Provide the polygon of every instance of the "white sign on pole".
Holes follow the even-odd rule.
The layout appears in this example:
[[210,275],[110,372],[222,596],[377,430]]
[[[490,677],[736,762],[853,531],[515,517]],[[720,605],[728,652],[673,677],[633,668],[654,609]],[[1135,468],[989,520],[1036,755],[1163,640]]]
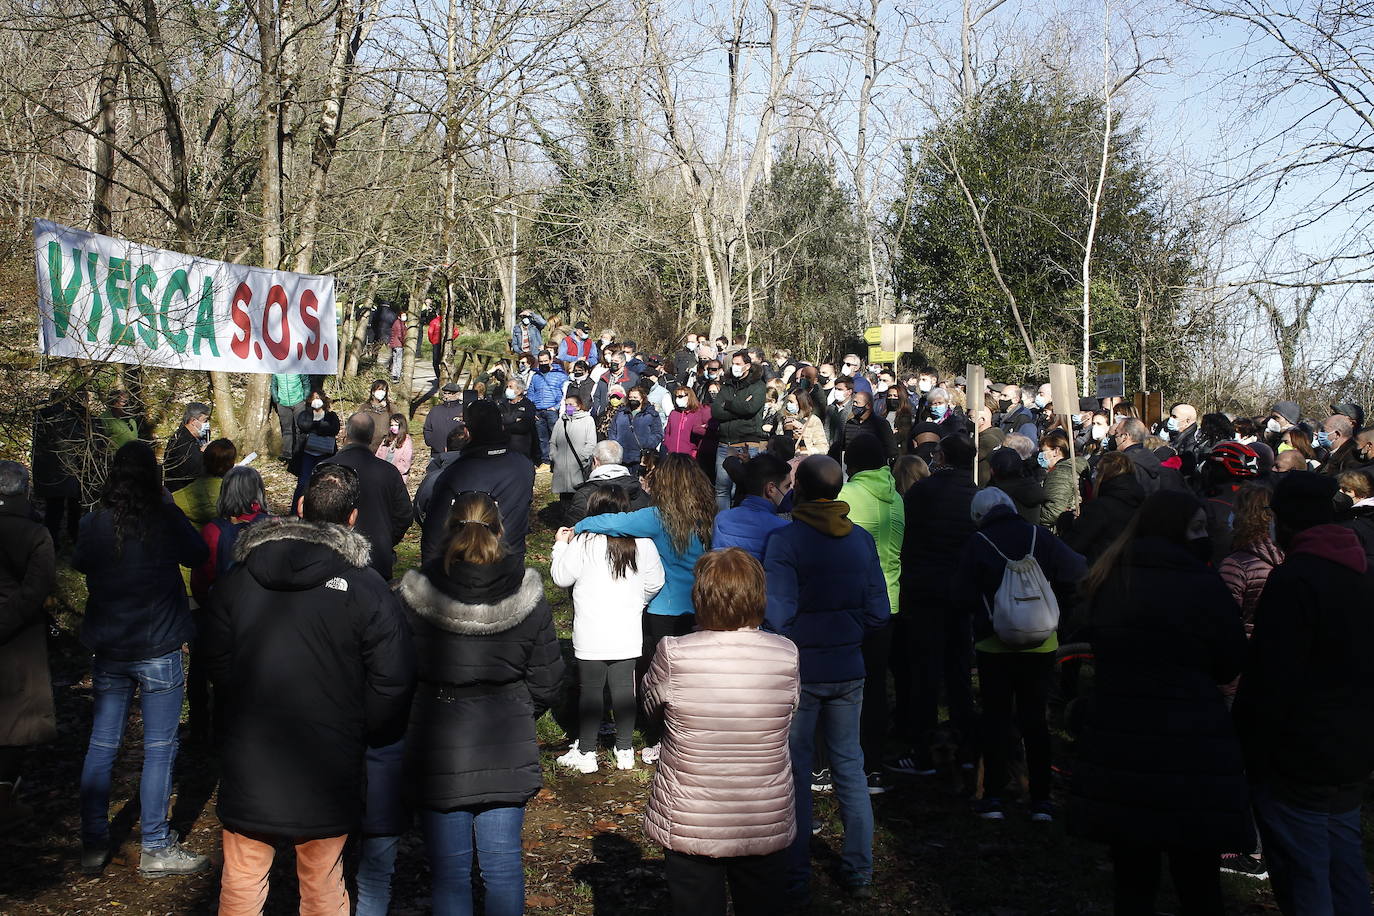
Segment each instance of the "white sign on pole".
[[1108,397],[1125,397],[1125,360],[1109,360],[1096,362],[1096,397],[1100,399]]
[[34,237],[39,313],[39,349],[47,355],[173,368],[251,373],[335,374],[338,355],[334,278],[238,265],[170,251],[66,227],[44,220],[35,220]]

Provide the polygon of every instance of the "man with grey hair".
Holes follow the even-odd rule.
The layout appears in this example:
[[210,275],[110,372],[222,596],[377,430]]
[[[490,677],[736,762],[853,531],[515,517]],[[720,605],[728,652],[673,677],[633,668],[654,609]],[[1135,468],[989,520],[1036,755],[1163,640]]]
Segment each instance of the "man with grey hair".
[[1334,414],[1325,419],[1318,434],[1318,442],[1329,449],[1328,457],[1320,472],[1329,476],[1337,476],[1345,472],[1365,469],[1369,464],[1359,456],[1355,423],[1348,415]]
[[55,553],[52,538],[29,503],[29,473],[24,466],[12,461],[0,461],[0,670],[6,673],[0,684],[0,832],[8,833],[9,828],[32,816],[33,810],[17,801],[22,759],[26,746],[52,741],[57,737],[47,653],[43,603],[56,585]]
[[190,402],[185,408],[181,425],[170,438],[164,452],[163,466],[165,487],[171,492],[175,492],[203,474],[202,453],[208,441],[210,406],[199,402]]
[[1130,417],[1119,420],[1113,429],[1116,449],[1126,455],[1133,463],[1136,476],[1147,496],[1165,487],[1161,484],[1162,470],[1160,459],[1151,451],[1143,446],[1149,432],[1139,418]]
[[356,529],[372,546],[370,565],[387,580],[391,578],[395,557],[394,550],[413,521],[413,509],[405,483],[395,465],[377,456],[371,447],[374,431],[374,420],[370,413],[360,411],[349,417],[346,427],[347,444],[335,455],[322,461],[321,465],[333,463],[350,467],[357,473],[360,483]]
[[623,459],[623,450],[620,444],[613,440],[604,440],[597,443],[593,453],[593,468],[586,481],[575,487],[565,524],[571,526],[586,517],[588,503],[591,495],[598,486],[615,486],[625,490],[630,499],[629,512],[651,505],[650,497],[641,489],[637,476],[621,463]]

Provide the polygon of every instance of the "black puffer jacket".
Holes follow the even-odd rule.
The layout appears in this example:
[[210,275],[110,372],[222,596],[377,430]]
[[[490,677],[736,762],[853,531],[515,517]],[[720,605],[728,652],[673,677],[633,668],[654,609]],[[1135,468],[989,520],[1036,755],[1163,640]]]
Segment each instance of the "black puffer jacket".
[[1071,515],[1061,516],[1060,529],[1062,538],[1068,546],[1085,556],[1091,566],[1132,520],[1145,499],[1145,491],[1136,476],[1123,474],[1102,483],[1096,496],[1082,504],[1080,515],[1074,520]]
[[1012,500],[1022,518],[1033,524],[1039,523],[1042,508],[1049,500],[1040,481],[1031,475],[1020,477],[1000,477],[991,484],[1006,493]]
[[523,558],[511,556],[491,566],[458,563],[446,574],[440,561],[407,573],[397,588],[410,614],[418,654],[420,679],[406,742],[406,768],[416,804],[432,810],[445,811],[484,805],[523,805],[543,784],[534,722],[557,700],[564,667],[541,574],[523,566]]
[[719,442],[726,445],[744,442],[762,441],[764,437],[762,429],[762,414],[766,401],[766,388],[760,368],[752,364],[743,378],[736,378],[728,372],[715,399],[711,404],[712,418],[719,422]]
[[1215,852],[1248,852],[1253,845],[1241,748],[1218,685],[1231,681],[1240,671],[1245,651],[1245,636],[1238,609],[1218,574],[1176,544],[1158,537],[1134,541],[1120,566],[1093,596],[1086,634],[1095,651],[1095,687],[1083,734],[1077,745],[1069,811],[1070,832],[1109,843],[1118,840],[1145,846],[1175,846]]
[[443,550],[450,509],[457,495],[466,491],[486,492],[498,503],[504,534],[504,543],[510,551],[524,557],[526,538],[529,530],[535,471],[532,463],[526,455],[517,453],[504,438],[500,442],[484,445],[471,445],[463,450],[462,457],[444,470],[434,483],[422,530],[422,563],[428,563],[440,556]]
[[936,469],[929,477],[914,484],[904,497],[905,525],[901,557],[900,602],[903,610],[925,606],[948,607],[952,600],[952,574],[955,561],[976,529],[970,514],[971,504],[978,490],[973,486],[971,469],[942,467]]
[[370,544],[360,533],[342,526],[275,517],[247,527],[235,541],[236,566],[215,584],[200,642],[211,680],[228,698],[221,739],[221,772],[218,817],[232,830],[309,839],[347,834],[357,826],[363,811],[365,749],[394,743],[404,732],[414,681],[414,652],[399,604],[369,562]]

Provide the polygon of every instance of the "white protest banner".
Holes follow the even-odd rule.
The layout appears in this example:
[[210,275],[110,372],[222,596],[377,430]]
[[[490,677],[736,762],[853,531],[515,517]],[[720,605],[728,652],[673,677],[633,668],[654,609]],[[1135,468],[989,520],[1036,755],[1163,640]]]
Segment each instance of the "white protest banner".
[[1108,360],[1096,362],[1096,398],[1116,397],[1120,398],[1125,396],[1125,360]]
[[173,368],[251,373],[335,374],[338,355],[334,279],[228,263],[165,250],[66,227],[44,220],[35,220],[34,235],[39,313],[39,348],[46,355]]

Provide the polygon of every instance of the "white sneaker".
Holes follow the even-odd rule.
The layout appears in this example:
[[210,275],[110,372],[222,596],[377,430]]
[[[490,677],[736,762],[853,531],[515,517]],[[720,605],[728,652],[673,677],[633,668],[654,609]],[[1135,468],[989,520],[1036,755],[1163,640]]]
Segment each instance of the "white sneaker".
[[579,744],[575,741],[568,751],[563,755],[557,758],[556,762],[561,765],[585,774],[596,772],[599,767],[595,751],[583,753],[579,749]]
[[646,746],[642,748],[640,754],[642,761],[646,764],[653,764],[658,761],[660,754],[660,749],[658,744],[650,746]]
[[635,755],[632,747],[627,749],[615,749],[614,754],[617,769],[622,770],[632,770],[635,766]]

